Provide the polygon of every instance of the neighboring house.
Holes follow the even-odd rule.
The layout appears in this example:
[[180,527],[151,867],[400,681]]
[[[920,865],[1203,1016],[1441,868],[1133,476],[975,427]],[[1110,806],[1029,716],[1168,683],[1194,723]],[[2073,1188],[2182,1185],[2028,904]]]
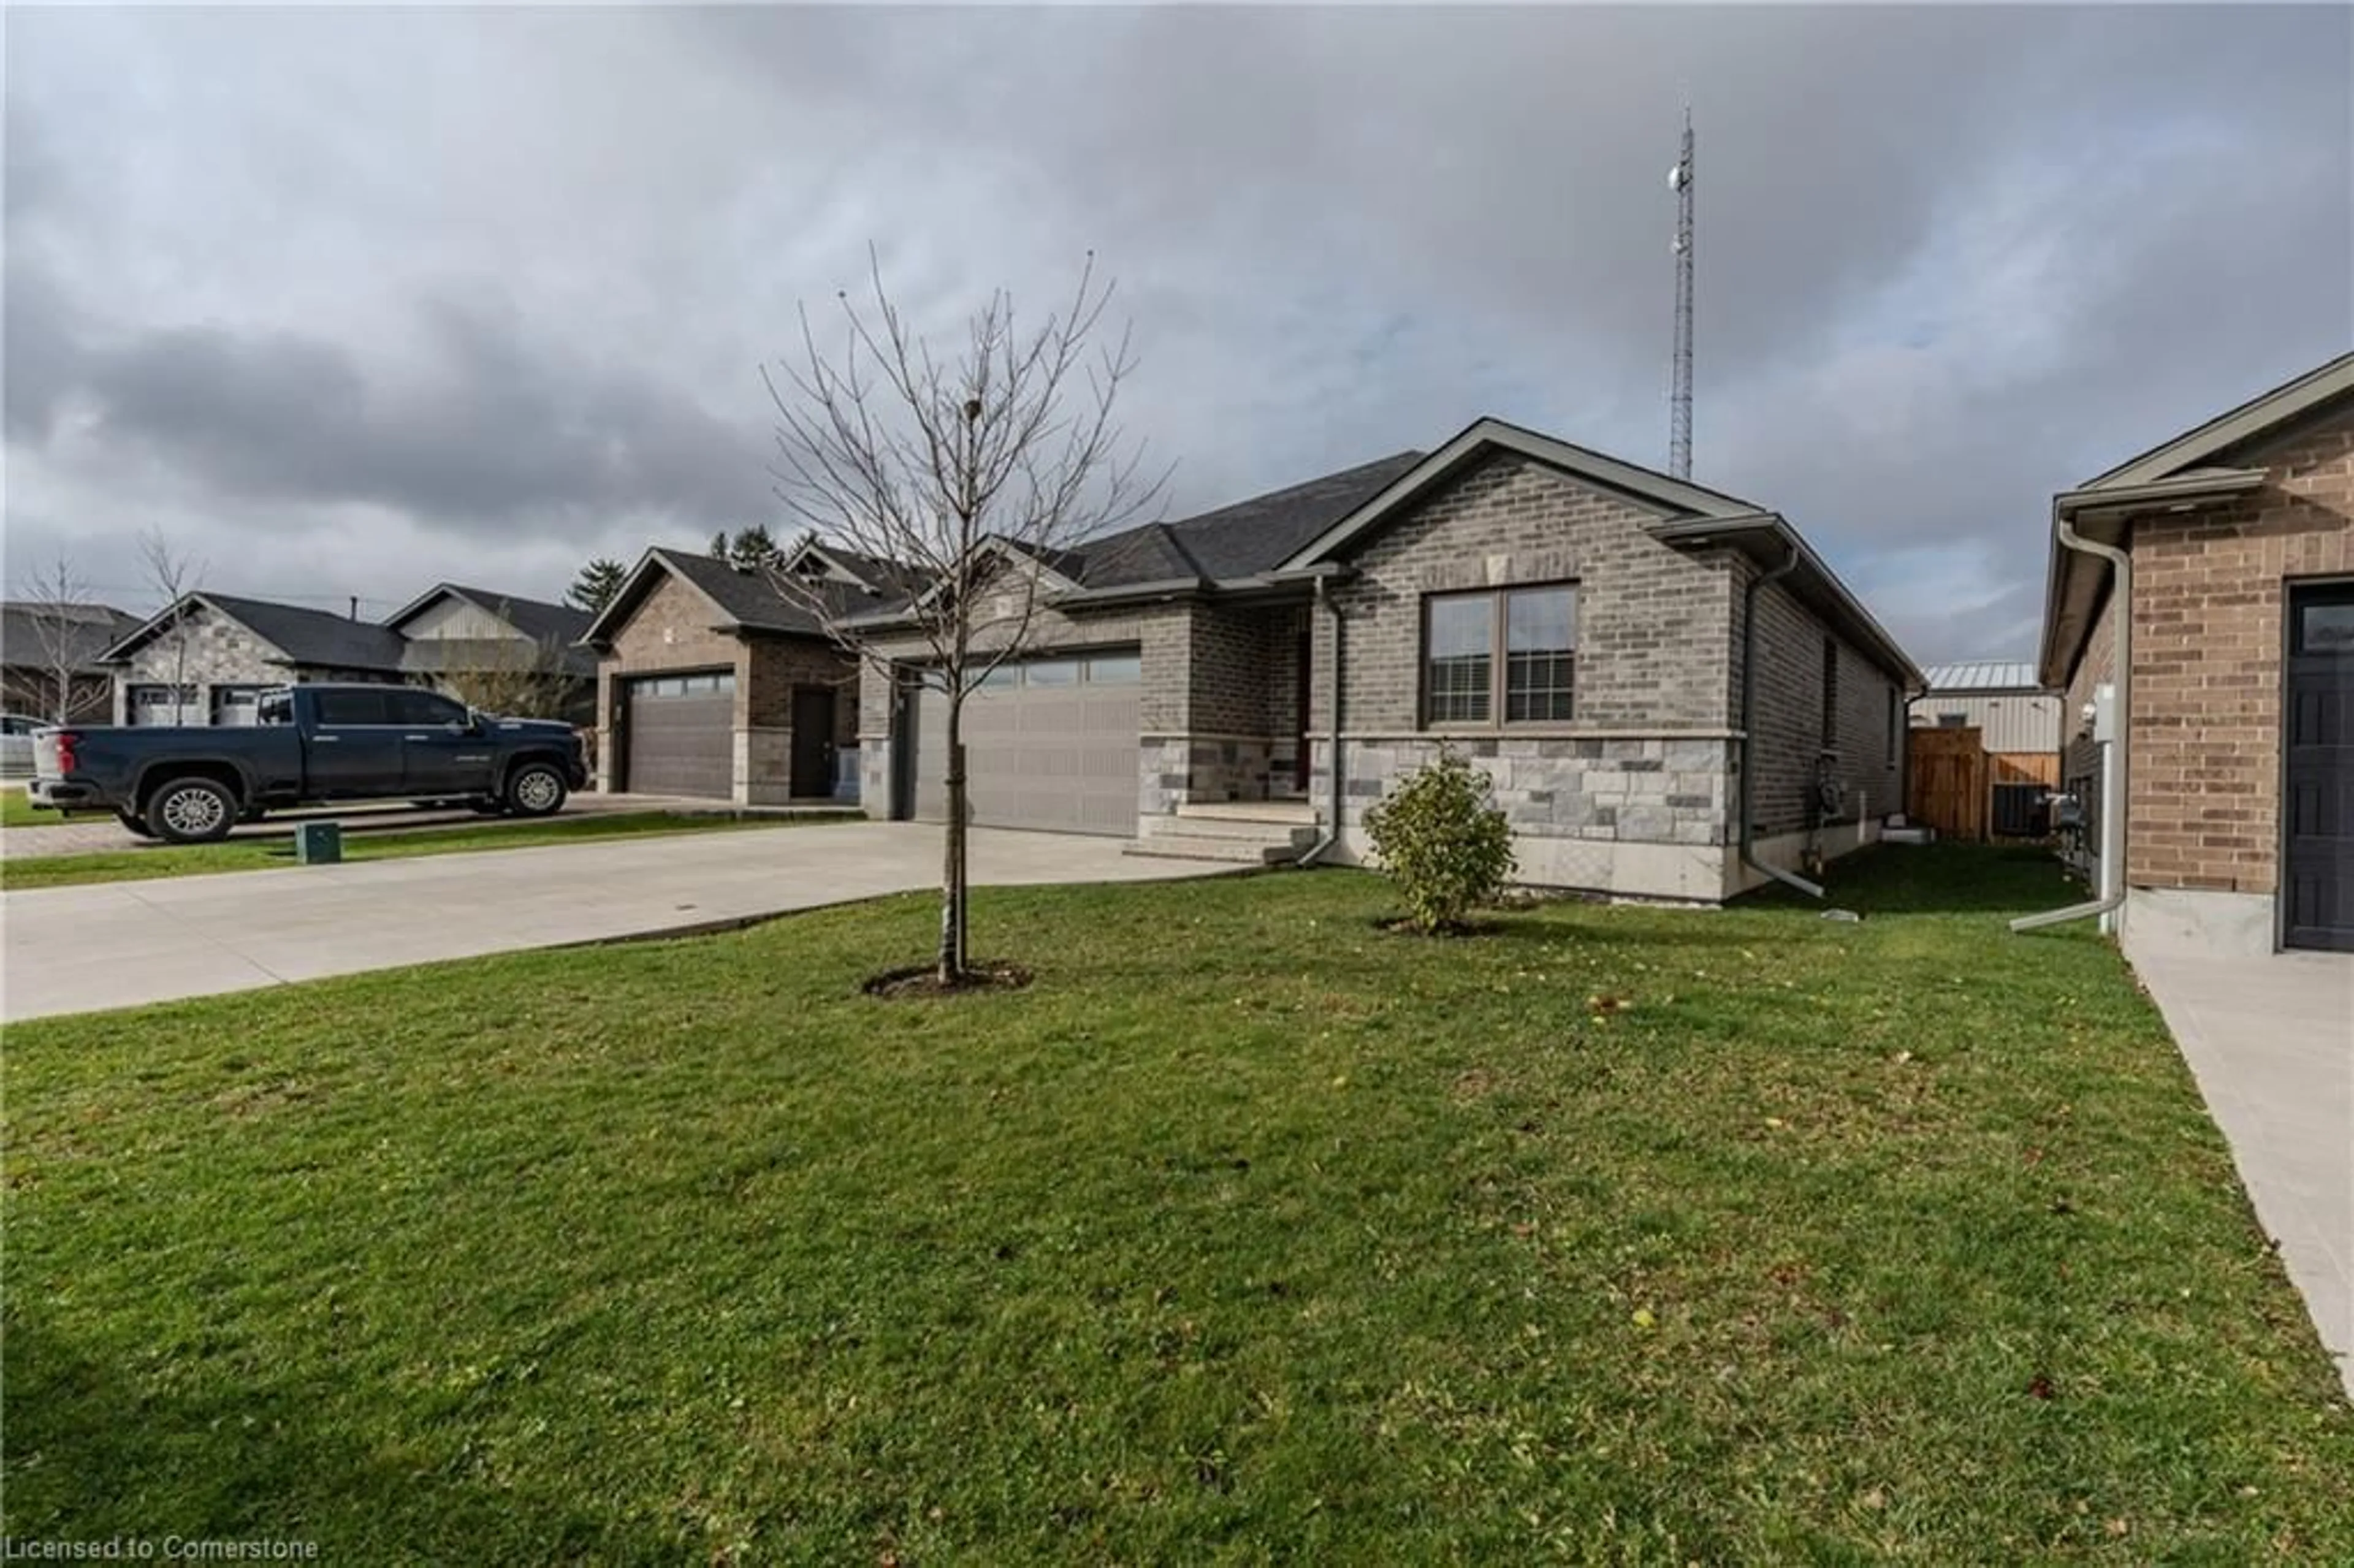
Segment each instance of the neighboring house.
[[139,624],[138,619],[111,607],[93,603],[57,605],[26,600],[0,602],[0,707],[9,713],[54,720],[59,716],[58,684],[58,653],[70,663],[63,717],[84,723],[105,718],[111,708],[112,675],[101,661],[109,649]]
[[[1754,504],[1492,419],[1482,419],[1430,454],[1409,451],[1177,523],[1135,528],[1031,565],[1045,592],[1033,657],[1004,667],[966,705],[967,764],[975,823],[1141,837],[1140,849],[1196,853],[1256,815],[1295,842],[1338,828],[1329,858],[1352,863],[1367,855],[1363,810],[1448,743],[1487,768],[1513,825],[1523,882],[1712,903],[1766,880],[1741,854],[1742,769],[1749,768],[1755,857],[1784,868],[1873,840],[1881,816],[1900,809],[1904,701],[1921,673],[1783,519]],[[900,679],[864,668],[859,719],[864,800],[870,815],[936,821],[942,813],[942,697],[921,685],[921,644],[882,613],[864,629],[878,650],[908,661]],[[1755,601],[1755,681],[1744,706],[1744,620]]]
[[[2066,780],[2092,818],[2088,839],[2102,848],[2122,833],[2122,869],[2103,885],[2122,891],[2124,927],[2191,938],[2222,950],[2264,953],[2280,947],[2354,949],[2354,354],[2346,355],[2055,498],[2041,676],[2067,693]],[[2123,791],[2103,788],[2103,751],[2122,767]],[[2101,549],[2123,551],[2129,569],[2121,576]],[[2126,668],[2115,657],[2120,630],[2131,640]]]
[[2062,747],[2062,694],[2040,682],[2033,662],[2022,660],[1967,662],[1931,665],[1925,670],[1926,692],[1912,700],[1909,720],[1914,727],[1968,727],[1980,731],[1983,750],[1990,754],[2057,754]]
[[514,706],[515,695],[527,692],[544,716],[561,717],[585,727],[595,723],[596,654],[581,644],[594,617],[580,609],[441,582],[382,622],[404,640],[400,669],[411,680],[445,688],[451,694],[488,708]]
[[102,662],[114,671],[113,722],[124,724],[250,725],[262,690],[290,683],[355,681],[436,685],[468,698],[469,677],[502,679],[547,667],[554,690],[550,716],[567,716],[564,688],[571,690],[570,708],[582,723],[588,717],[594,660],[575,646],[590,618],[577,609],[440,583],[384,622],[201,589],[133,629],[105,651]]
[[[599,780],[600,789],[730,800],[743,805],[832,799],[856,792],[855,659],[834,644],[808,610],[787,600],[762,572],[698,554],[659,547],[648,550],[583,636],[598,654]],[[824,583],[845,607],[875,596],[873,564],[845,550],[802,548],[788,569]]]
[[270,687],[301,681],[402,682],[403,640],[387,627],[320,610],[203,590],[191,593],[136,628],[103,655],[115,673],[114,724],[251,725],[260,693]]
[[2062,697],[2039,683],[2031,662],[1980,661],[1933,665],[1926,670],[1927,691],[1911,703],[1907,776],[1907,814],[1918,824],[1935,828],[1942,836],[1967,841],[2041,837],[2048,830],[2047,801],[2059,786]]

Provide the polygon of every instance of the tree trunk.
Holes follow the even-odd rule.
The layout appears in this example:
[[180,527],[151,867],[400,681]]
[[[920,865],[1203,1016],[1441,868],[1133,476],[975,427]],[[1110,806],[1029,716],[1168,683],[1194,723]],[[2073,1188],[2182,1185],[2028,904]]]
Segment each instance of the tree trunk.
[[936,977],[943,986],[956,985],[964,979],[966,957],[967,811],[965,756],[961,735],[961,693],[951,692],[947,719],[946,824],[939,942]]

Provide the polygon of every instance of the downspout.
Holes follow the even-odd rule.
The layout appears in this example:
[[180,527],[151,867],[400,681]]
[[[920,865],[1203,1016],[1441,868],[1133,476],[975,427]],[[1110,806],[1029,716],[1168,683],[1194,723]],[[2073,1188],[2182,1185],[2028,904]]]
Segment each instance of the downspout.
[[2098,915],[2104,934],[2115,930],[2115,912],[2126,902],[2126,822],[2130,743],[2131,560],[2126,550],[2079,535],[2063,514],[2056,519],[2056,537],[2064,546],[2107,560],[2115,571],[2110,601],[2113,610],[2114,665],[2111,708],[2112,738],[2106,743],[2103,758],[2101,798],[2102,818],[2101,895],[2094,900],[2009,921],[2009,929],[2016,933]]
[[1743,670],[1740,721],[1743,737],[1738,803],[1739,819],[1737,838],[1739,863],[1818,900],[1825,895],[1821,885],[1758,861],[1754,855],[1753,783],[1755,774],[1754,711],[1755,657],[1755,600],[1759,590],[1791,573],[1799,563],[1799,551],[1793,544],[1783,565],[1750,580],[1744,589],[1743,628]]
[[1310,866],[1333,845],[1341,831],[1343,787],[1341,718],[1343,654],[1343,620],[1337,604],[1327,598],[1327,577],[1320,574],[1313,581],[1314,607],[1330,611],[1333,632],[1329,707],[1331,754],[1329,762],[1330,814],[1323,834],[1295,861],[1297,866]]

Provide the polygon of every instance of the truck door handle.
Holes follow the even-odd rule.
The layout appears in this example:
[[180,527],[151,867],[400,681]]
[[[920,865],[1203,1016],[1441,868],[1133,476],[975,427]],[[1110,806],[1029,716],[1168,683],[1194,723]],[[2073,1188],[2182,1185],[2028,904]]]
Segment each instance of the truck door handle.
[[314,743],[334,743],[339,741],[341,737],[335,735],[323,734],[316,734],[312,737]]
[[403,736],[405,741],[425,741],[429,737],[422,734],[409,734]]

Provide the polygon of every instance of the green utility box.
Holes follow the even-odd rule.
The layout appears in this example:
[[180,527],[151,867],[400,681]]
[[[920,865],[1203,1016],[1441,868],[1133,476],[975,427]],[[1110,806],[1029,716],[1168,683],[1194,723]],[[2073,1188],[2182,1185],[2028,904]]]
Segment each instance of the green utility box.
[[333,821],[298,823],[294,832],[295,853],[298,863],[338,863],[342,859],[340,824]]

